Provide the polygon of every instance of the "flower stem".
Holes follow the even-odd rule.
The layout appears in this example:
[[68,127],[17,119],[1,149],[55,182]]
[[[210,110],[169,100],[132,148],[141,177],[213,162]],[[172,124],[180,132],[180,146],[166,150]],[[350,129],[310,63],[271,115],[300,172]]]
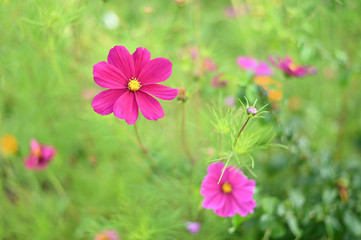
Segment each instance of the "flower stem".
[[148,161],[150,165],[150,167],[154,174],[155,173],[156,173],[160,175],[163,175],[159,168],[157,166],[153,161],[150,155],[149,154],[149,150],[142,144],[141,139],[139,135],[138,130],[136,123],[134,123],[134,128],[137,140],[137,143],[140,149]]
[[250,117],[248,117],[246,121],[240,130],[236,139],[234,143],[234,147],[236,147],[237,142],[239,138],[245,127],[249,121]]
[[182,103],[182,113],[181,130],[181,136],[182,144],[184,151],[189,159],[190,159],[192,165],[195,165],[195,160],[191,153],[191,152],[187,143],[185,129],[185,105],[186,104]]

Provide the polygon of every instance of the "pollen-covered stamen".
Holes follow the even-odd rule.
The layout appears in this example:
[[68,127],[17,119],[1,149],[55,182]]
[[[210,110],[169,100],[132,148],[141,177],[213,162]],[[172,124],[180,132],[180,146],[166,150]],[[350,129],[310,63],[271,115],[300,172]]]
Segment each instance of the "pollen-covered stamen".
[[222,186],[222,191],[225,193],[231,193],[232,191],[232,186],[227,182],[225,182]]
[[297,65],[296,67],[294,63],[290,63],[288,66],[291,71],[293,71],[297,70]]
[[137,78],[131,78],[130,80],[129,78],[128,89],[132,91],[136,91],[140,89],[142,86]]
[[42,155],[42,153],[40,147],[35,149],[34,148],[33,153],[35,156],[40,158]]

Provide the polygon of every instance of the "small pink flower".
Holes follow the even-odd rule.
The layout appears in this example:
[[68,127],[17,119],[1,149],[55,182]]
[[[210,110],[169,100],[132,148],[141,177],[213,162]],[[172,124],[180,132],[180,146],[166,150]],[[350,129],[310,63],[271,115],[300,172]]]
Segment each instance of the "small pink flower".
[[47,167],[49,163],[53,158],[56,153],[56,151],[54,147],[47,145],[42,145],[38,143],[35,139],[32,139],[30,143],[30,156],[28,156],[25,160],[25,165],[28,169],[32,170],[36,169],[38,170],[42,170]]
[[190,233],[195,235],[199,233],[201,225],[199,222],[186,222],[186,228]]
[[113,230],[105,230],[95,236],[94,240],[121,240],[121,239],[118,234],[117,231]]
[[202,66],[204,70],[209,72],[216,71],[218,69],[218,65],[210,58],[204,58],[202,65]]
[[211,83],[212,87],[218,88],[227,86],[228,85],[228,81],[223,79],[224,74],[221,73],[216,75],[212,78]]
[[242,56],[237,58],[237,62],[239,66],[240,67],[244,69],[249,71],[253,71],[254,75],[257,76],[267,76],[272,75],[273,71],[268,65],[266,62],[262,61],[260,62],[255,59],[248,57],[242,57]]
[[237,213],[244,217],[249,213],[253,213],[256,203],[253,198],[253,195],[255,187],[255,181],[249,179],[245,176],[242,173],[239,169],[230,166],[226,168],[218,185],[218,183],[225,165],[221,162],[210,164],[207,170],[208,174],[201,184],[201,188],[200,192],[203,197],[205,197],[202,206],[207,209],[213,209],[216,214],[222,217],[232,217]]
[[151,60],[151,54],[147,49],[139,47],[132,55],[129,52],[124,46],[116,46],[111,49],[107,58],[108,62],[103,61],[98,63],[93,66],[94,81],[101,87],[109,89],[96,95],[92,101],[92,106],[95,112],[102,115],[107,115],[113,113],[115,117],[123,119],[129,124],[134,124],[138,117],[139,110],[148,120],[157,120],[164,117],[164,111],[160,104],[154,97],[164,100],[172,100],[177,96],[178,90],[157,83],[162,82],[168,79],[172,72],[172,64],[168,59],[162,58],[156,58]]
[[317,69],[315,67],[311,66],[297,66],[294,64],[292,59],[288,57],[282,58],[284,59],[278,58],[276,62],[275,58],[269,57],[271,64],[280,69],[286,74],[291,76],[298,77],[303,77],[309,75],[315,74],[317,73]]
[[236,99],[232,96],[228,96],[230,97],[226,97],[224,100],[226,105],[230,107],[234,107],[236,102]]

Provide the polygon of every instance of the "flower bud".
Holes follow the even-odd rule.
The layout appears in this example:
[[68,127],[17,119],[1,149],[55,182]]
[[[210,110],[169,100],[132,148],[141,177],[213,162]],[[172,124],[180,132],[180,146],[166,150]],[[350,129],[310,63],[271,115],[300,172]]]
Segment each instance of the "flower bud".
[[252,114],[254,117],[258,112],[258,110],[254,107],[248,107],[247,109],[247,113],[250,114]]
[[184,88],[180,88],[178,94],[177,98],[182,101],[185,102],[187,98],[186,94],[186,90]]

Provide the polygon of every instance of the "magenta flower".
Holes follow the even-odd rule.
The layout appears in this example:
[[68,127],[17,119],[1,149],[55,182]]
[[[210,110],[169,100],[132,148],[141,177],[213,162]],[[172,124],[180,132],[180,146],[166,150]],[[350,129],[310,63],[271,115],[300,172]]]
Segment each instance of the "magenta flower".
[[28,156],[25,160],[25,165],[28,169],[32,170],[37,169],[37,170],[41,170],[47,167],[49,163],[53,158],[56,153],[56,151],[54,147],[47,145],[42,145],[38,143],[34,138],[30,142],[30,156]]
[[201,225],[199,222],[186,222],[186,228],[190,233],[195,235],[199,233]]
[[297,66],[294,64],[292,59],[288,57],[286,57],[282,59],[278,58],[276,62],[275,58],[269,57],[271,64],[280,69],[286,74],[292,76],[297,77],[301,77],[309,75],[316,74],[317,73],[317,69],[315,67],[311,66]]
[[272,75],[273,71],[268,65],[266,62],[262,61],[260,62],[255,59],[248,57],[242,57],[242,56],[237,58],[237,62],[239,66],[240,67],[244,69],[249,71],[253,71],[254,75],[257,76],[267,76]]
[[121,239],[118,234],[117,231],[113,230],[105,230],[95,236],[94,240],[121,240]]
[[221,73],[216,75],[211,79],[211,86],[215,88],[217,88],[224,87],[228,85],[228,81],[223,79],[224,74]]
[[203,197],[205,197],[202,206],[207,209],[213,209],[214,213],[222,217],[232,217],[237,213],[244,217],[249,213],[253,213],[256,203],[253,198],[253,195],[255,187],[255,181],[251,180],[244,176],[240,170],[234,167],[227,166],[218,185],[218,183],[225,165],[221,162],[210,164],[207,170],[208,173],[201,184],[201,188],[200,192]]
[[115,117],[123,119],[129,124],[134,124],[138,117],[139,110],[148,120],[157,120],[164,117],[164,112],[159,102],[154,97],[164,100],[172,100],[177,96],[178,90],[157,83],[162,82],[168,79],[172,72],[172,64],[168,59],[162,58],[156,58],[151,60],[151,54],[147,49],[139,47],[132,55],[129,52],[124,46],[116,46],[111,49],[107,58],[108,62],[103,61],[98,63],[93,66],[94,81],[100,86],[108,89],[96,95],[92,101],[92,106],[95,112],[102,115],[106,115],[113,113]]

